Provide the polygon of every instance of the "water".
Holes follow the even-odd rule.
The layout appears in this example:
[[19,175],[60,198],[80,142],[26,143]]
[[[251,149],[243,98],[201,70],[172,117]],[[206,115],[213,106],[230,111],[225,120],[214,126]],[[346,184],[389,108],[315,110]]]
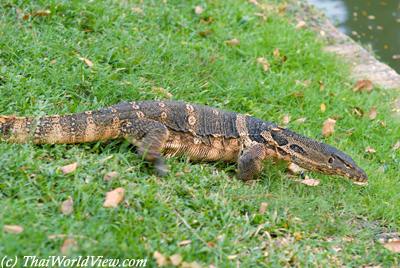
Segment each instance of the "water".
[[400,74],[400,0],[307,0],[324,11],[329,18],[334,22],[340,30],[363,44],[371,45],[371,46],[380,60],[388,64]]

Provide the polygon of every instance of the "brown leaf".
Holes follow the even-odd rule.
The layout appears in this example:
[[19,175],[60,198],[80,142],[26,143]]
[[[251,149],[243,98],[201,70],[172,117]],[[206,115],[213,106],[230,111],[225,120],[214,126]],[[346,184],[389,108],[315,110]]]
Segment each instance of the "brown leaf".
[[234,38],[233,39],[227,40],[224,42],[228,45],[231,46],[236,46],[240,44],[240,41],[238,39]]
[[119,173],[115,171],[111,171],[113,172],[109,172],[104,175],[104,180],[106,181],[110,181],[114,178],[119,176]]
[[72,198],[70,195],[66,200],[62,202],[61,206],[60,210],[61,209],[62,214],[67,215],[68,215],[72,214],[73,210],[73,203],[74,203]]
[[325,137],[327,137],[333,134],[334,133],[334,129],[336,122],[337,121],[331,118],[329,118],[324,122],[322,130],[322,135]]
[[367,146],[365,150],[366,153],[370,153],[371,154],[376,153],[376,150],[373,148],[369,146]]
[[106,193],[106,197],[104,203],[103,202],[103,207],[108,208],[115,208],[122,202],[124,198],[125,192],[124,188],[120,187],[118,188],[116,188],[116,189]]
[[263,214],[265,213],[268,206],[268,203],[267,202],[262,202],[261,205],[260,203],[259,214]]
[[207,29],[203,31],[198,32],[200,33],[198,34],[202,37],[206,37],[212,34],[213,32],[212,30],[208,29]]
[[321,103],[320,106],[320,108],[321,112],[325,112],[326,111],[326,107],[325,103]]
[[62,254],[62,255],[66,255],[71,251],[77,248],[78,245],[76,240],[72,238],[68,238],[64,240],[63,245],[62,245],[60,250]]
[[208,243],[207,241],[207,246],[212,248],[216,246],[216,244],[214,242],[210,241]]
[[185,246],[191,244],[192,241],[190,240],[182,240],[184,241],[180,241],[178,244],[178,246]]
[[164,97],[169,99],[172,98],[173,95],[166,89],[162,87],[152,87],[152,91],[157,94],[162,95]]
[[89,68],[93,67],[93,65],[94,65],[92,61],[88,59],[83,57],[79,57],[79,59],[85,63]]
[[300,181],[300,183],[310,186],[316,186],[320,184],[320,181],[315,179],[309,178],[307,175],[305,179]]
[[269,70],[270,66],[267,59],[263,58],[264,57],[261,57],[257,58],[257,63],[261,65],[262,65],[264,71],[267,72]]
[[400,240],[395,240],[397,241],[392,241],[384,244],[384,247],[389,250],[396,253],[400,253]]
[[140,14],[144,14],[143,8],[142,10],[140,7],[132,7],[131,9],[133,13]]
[[153,255],[154,260],[155,259],[158,266],[161,267],[168,265],[168,262],[167,257],[164,256],[164,255],[157,251],[155,251]]
[[302,124],[308,119],[304,117],[301,118],[299,118],[296,120],[294,121],[298,124]]
[[394,145],[392,149],[395,151],[400,149],[400,140],[398,141],[397,141],[395,145]]
[[47,238],[51,240],[58,239],[63,239],[68,237],[68,235],[66,234],[51,234],[53,235],[48,235]]
[[296,26],[296,29],[301,29],[306,27],[306,22],[301,20],[301,21],[298,22]]
[[259,4],[257,0],[248,0],[248,2],[254,5],[258,6]]
[[63,173],[64,174],[68,174],[74,172],[78,166],[78,163],[76,162],[73,163],[68,165],[66,165],[60,168]]
[[360,108],[358,107],[354,107],[352,111],[354,115],[355,114],[357,116],[362,117],[364,115],[364,111]]
[[363,182],[353,181],[353,184],[360,186],[367,186],[368,184],[368,182]]
[[179,266],[181,263],[183,259],[181,255],[177,254],[175,254],[169,257],[170,261],[173,266]]
[[25,229],[21,226],[17,225],[4,225],[3,227],[3,231],[7,233],[16,234],[22,233],[24,230]]
[[372,120],[376,119],[377,115],[377,109],[376,107],[372,107],[370,111],[369,112],[369,119]]
[[322,91],[323,91],[325,87],[325,85],[323,81],[318,81],[319,87],[321,92]]
[[184,262],[183,262],[181,266],[181,268],[202,268],[202,266],[196,262],[190,262],[192,263]]
[[354,92],[359,92],[357,91],[363,92],[361,91],[371,92],[373,89],[373,85],[372,81],[365,79],[366,80],[361,80],[357,81],[353,89]]
[[290,115],[287,114],[283,116],[282,123],[285,125],[289,124],[290,120]]
[[31,15],[41,17],[49,16],[51,13],[51,11],[50,10],[38,10],[36,11]]
[[280,52],[279,48],[275,48],[273,52],[273,56],[276,58],[279,58],[280,56]]
[[199,5],[195,7],[194,10],[195,14],[198,15],[202,14],[204,11],[203,7]]

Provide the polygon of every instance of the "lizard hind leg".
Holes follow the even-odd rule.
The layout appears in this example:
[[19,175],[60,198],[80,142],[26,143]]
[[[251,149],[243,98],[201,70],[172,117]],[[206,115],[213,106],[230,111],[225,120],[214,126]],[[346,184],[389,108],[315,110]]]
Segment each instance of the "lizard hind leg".
[[169,136],[169,132],[166,126],[161,123],[154,120],[146,119],[131,119],[121,125],[121,131],[124,137],[130,142],[137,146],[138,154],[146,160],[150,162],[154,165],[156,172],[159,176],[165,176],[168,172],[168,168],[165,163],[164,159],[161,155],[161,152]]
[[237,175],[240,180],[247,181],[252,180],[255,176],[259,175],[262,170],[263,166],[263,161],[266,157],[266,152],[265,148],[262,144],[258,143],[247,148],[243,150],[238,160],[238,173]]

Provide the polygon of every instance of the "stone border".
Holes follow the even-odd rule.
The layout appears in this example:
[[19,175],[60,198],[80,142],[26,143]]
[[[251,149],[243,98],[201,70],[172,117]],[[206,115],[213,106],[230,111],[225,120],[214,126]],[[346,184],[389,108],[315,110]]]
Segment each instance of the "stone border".
[[[348,36],[340,32],[326,17],[323,13],[310,4],[305,0],[289,0],[288,11],[293,14],[297,22],[305,22],[306,27],[318,33],[320,37],[328,42],[328,44],[325,48],[326,51],[333,52],[341,57],[352,66],[351,71],[352,78],[356,80],[365,79],[371,80],[373,84],[386,89],[400,89],[400,75],[389,66],[379,61],[368,51]],[[399,106],[395,105],[400,109],[400,101]]]

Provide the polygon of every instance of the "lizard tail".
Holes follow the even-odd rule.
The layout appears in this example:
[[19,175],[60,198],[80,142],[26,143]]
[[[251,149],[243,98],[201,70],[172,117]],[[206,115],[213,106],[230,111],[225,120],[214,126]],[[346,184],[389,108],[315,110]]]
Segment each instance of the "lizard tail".
[[0,140],[9,142],[18,143],[23,143],[28,142],[29,138],[30,129],[30,125],[33,119],[27,117],[5,116],[0,116]]
[[0,116],[0,140],[13,143],[26,143],[31,142],[35,144],[67,144],[88,142],[111,139],[119,137],[120,133],[119,128],[119,122],[115,122],[115,118],[108,118],[108,116],[97,116],[92,114],[92,112],[86,112],[67,115],[61,115],[45,116],[37,118],[29,117]]

